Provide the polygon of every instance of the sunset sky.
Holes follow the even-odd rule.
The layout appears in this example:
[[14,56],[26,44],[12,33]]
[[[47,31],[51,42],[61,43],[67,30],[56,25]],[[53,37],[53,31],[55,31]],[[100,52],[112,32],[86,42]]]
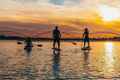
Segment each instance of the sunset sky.
[[74,35],[75,37],[79,37],[85,27],[88,27],[90,30],[92,37],[108,37],[119,36],[120,34],[120,0],[75,0],[0,0],[0,34],[12,35],[23,36],[45,37],[46,37],[50,36],[51,32],[50,32],[54,27],[56,25],[60,26],[60,28],[65,37],[70,37]]

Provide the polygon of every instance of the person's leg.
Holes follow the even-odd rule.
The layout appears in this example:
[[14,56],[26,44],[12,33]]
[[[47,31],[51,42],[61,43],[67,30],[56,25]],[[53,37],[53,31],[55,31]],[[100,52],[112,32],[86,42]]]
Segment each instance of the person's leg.
[[90,47],[90,42],[88,40],[88,47]]
[[53,40],[53,48],[55,48],[56,40]]
[[84,49],[86,45],[86,39],[84,39]]
[[60,40],[58,40],[58,47],[60,50]]
[[90,47],[90,42],[88,37],[88,47]]
[[84,41],[84,49],[86,45],[86,41]]

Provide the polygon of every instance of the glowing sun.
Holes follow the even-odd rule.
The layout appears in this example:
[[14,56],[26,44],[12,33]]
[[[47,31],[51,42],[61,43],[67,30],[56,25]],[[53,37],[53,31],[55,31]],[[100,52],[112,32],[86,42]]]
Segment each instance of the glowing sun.
[[110,21],[118,19],[120,16],[118,8],[113,7],[106,5],[100,5],[99,7],[99,11],[100,15],[104,21]]

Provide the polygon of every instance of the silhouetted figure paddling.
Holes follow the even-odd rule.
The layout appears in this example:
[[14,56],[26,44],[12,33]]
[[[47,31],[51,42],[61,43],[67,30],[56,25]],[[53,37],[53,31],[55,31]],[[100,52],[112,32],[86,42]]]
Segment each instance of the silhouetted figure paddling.
[[27,39],[26,37],[25,44],[25,49],[31,47],[33,47],[32,40],[32,39],[28,37]]
[[22,42],[18,41],[17,44],[22,44]]
[[57,43],[59,50],[60,48],[60,44],[61,34],[57,26],[56,26],[54,30],[53,31],[53,48],[55,48],[56,44]]
[[[84,31],[83,36],[83,40],[84,44],[83,48],[90,48],[90,41],[89,36],[89,32],[88,28],[85,28]],[[87,42],[87,47],[86,45]]]

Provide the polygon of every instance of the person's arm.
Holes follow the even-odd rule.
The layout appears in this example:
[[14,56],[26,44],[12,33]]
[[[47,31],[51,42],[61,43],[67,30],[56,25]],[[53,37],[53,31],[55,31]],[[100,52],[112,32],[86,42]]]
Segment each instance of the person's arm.
[[83,39],[85,35],[85,31],[83,34]]
[[59,36],[61,39],[61,33],[59,31]]
[[54,31],[52,31],[52,38],[54,38]]
[[58,32],[59,34],[59,38],[61,38],[61,34],[59,30]]
[[90,34],[88,31],[88,38]]

